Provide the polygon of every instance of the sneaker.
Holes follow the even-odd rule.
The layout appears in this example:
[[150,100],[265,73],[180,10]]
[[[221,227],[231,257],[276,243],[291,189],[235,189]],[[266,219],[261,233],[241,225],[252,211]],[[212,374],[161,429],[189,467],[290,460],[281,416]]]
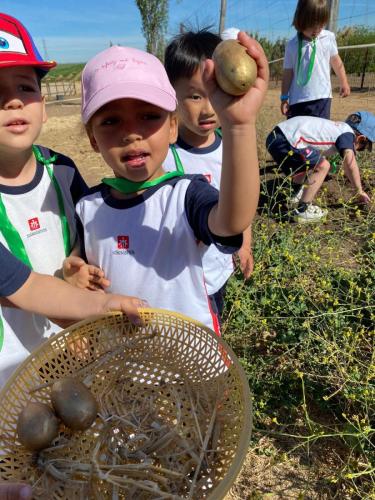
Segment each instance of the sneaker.
[[310,223],[319,221],[327,215],[328,211],[312,204],[308,204],[304,210],[302,207],[295,208],[293,211],[293,217],[296,222],[301,223]]
[[293,207],[299,203],[301,199],[304,189],[305,186],[303,184],[299,189],[288,201],[289,205],[292,207]]

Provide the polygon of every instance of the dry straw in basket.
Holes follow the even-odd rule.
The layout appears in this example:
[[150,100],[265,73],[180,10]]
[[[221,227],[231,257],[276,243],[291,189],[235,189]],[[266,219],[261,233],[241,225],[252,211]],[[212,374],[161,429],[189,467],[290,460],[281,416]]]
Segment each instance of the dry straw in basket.
[[[27,358],[10,379],[0,394],[0,479],[32,483],[34,497],[40,499],[175,499],[219,499],[224,497],[239,471],[246,453],[251,431],[251,405],[247,380],[232,350],[208,328],[184,316],[157,309],[143,309],[144,327],[132,326],[123,314],[113,313],[78,323],[51,338]],[[86,383],[98,401],[99,413],[92,427],[84,432],[73,432],[61,425],[59,435],[49,448],[37,453],[28,452],[17,440],[16,427],[18,416],[28,402],[37,401],[49,404],[51,386],[54,381],[65,376],[73,376]]]

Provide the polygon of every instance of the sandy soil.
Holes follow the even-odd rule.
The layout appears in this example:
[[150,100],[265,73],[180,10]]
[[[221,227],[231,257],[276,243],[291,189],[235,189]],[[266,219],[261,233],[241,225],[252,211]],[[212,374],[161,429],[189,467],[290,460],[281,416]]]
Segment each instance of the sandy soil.
[[[39,143],[61,152],[69,156],[74,160],[88,184],[93,185],[99,182],[102,177],[111,173],[98,154],[93,151],[87,139],[86,134],[80,120],[80,107],[79,100],[70,100],[66,103],[50,103],[46,106],[49,118],[38,141]],[[268,93],[258,120],[258,145],[260,161],[265,161],[268,157],[264,145],[266,136],[278,122],[283,120],[279,110],[279,89],[270,89]],[[375,113],[375,94],[357,93],[345,99],[334,96],[332,110],[332,119],[344,120],[351,112],[364,109]]]

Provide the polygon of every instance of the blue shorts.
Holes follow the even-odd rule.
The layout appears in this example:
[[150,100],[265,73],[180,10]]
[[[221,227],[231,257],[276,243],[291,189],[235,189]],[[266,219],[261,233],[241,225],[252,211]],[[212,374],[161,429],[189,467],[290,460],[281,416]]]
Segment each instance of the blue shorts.
[[324,98],[320,99],[297,103],[289,106],[289,109],[287,119],[291,118],[295,116],[311,116],[323,118],[330,119],[331,104],[332,98]]
[[286,175],[293,175],[298,173],[305,172],[319,164],[323,157],[320,151],[309,147],[308,148],[298,149],[291,146],[280,128],[277,125],[274,130],[267,136],[266,145],[268,151],[279,166],[282,172]]

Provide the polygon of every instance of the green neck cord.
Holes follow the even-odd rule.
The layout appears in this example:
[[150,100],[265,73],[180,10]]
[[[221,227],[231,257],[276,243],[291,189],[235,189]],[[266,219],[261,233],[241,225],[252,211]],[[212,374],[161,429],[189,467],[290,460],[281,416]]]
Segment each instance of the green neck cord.
[[[10,220],[7,214],[5,206],[0,195],[0,216],[1,226],[0,230],[6,242],[11,253],[23,262],[27,266],[32,269],[32,266],[26,250],[25,246],[19,233]],[[55,155],[50,158],[45,158],[37,147],[33,145],[33,151],[37,161],[45,166],[48,174],[55,189],[59,208],[65,254],[67,257],[71,251],[69,226],[65,212],[63,197],[61,189],[55,176],[52,169],[51,164],[56,161],[57,155]]]
[[302,36],[299,32],[298,37],[298,51],[297,74],[297,84],[300,86],[306,86],[309,81],[310,81],[315,61],[316,53],[316,41],[315,37],[312,41],[312,51],[311,56],[309,61],[309,65],[307,70],[307,74],[304,80],[302,78],[300,72],[301,68],[302,54]]
[[171,148],[176,164],[177,170],[172,172],[169,172],[155,179],[148,181],[134,182],[124,178],[103,178],[102,181],[105,184],[113,188],[122,193],[127,194],[132,194],[160,184],[170,179],[177,177],[183,176],[184,172],[182,164],[179,158],[173,145],[172,144]]
[[4,338],[4,331],[3,322],[1,316],[0,317],[0,353],[1,351],[3,346]]
[[[176,149],[175,145],[171,145],[170,148],[174,157],[176,167],[176,171],[166,173],[166,174],[151,181],[134,182],[127,179],[121,178],[103,178],[102,181],[105,184],[113,188],[122,193],[127,194],[132,194],[139,191],[155,186],[169,179],[181,176],[185,174],[183,166]],[[221,138],[222,136],[221,129],[216,129],[215,131]]]

